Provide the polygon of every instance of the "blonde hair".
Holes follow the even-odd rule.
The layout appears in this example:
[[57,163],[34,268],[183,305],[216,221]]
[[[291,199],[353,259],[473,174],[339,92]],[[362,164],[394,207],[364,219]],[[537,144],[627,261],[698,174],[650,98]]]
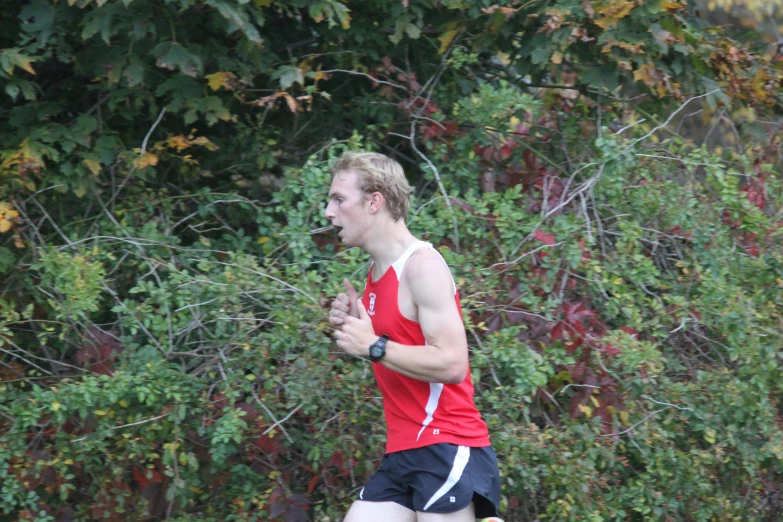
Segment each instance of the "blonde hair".
[[352,171],[357,173],[359,189],[368,194],[378,192],[383,195],[389,212],[395,221],[405,218],[409,210],[411,189],[400,163],[380,153],[359,152],[347,151],[334,161],[329,170],[332,179],[341,172]]

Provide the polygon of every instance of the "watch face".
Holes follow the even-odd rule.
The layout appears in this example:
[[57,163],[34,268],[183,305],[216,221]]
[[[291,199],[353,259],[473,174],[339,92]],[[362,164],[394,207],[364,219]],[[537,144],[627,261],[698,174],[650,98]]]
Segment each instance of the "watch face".
[[382,355],[383,351],[381,347],[375,344],[373,344],[370,348],[370,356],[374,358],[378,358]]

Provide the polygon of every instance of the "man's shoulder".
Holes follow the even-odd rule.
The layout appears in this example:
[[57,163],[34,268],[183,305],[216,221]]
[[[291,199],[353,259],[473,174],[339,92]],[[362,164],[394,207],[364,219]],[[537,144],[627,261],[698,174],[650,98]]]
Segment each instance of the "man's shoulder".
[[445,261],[438,251],[431,248],[419,248],[407,261],[403,272],[403,276],[410,285],[415,289],[422,287],[447,283],[451,286],[452,280],[451,272]]

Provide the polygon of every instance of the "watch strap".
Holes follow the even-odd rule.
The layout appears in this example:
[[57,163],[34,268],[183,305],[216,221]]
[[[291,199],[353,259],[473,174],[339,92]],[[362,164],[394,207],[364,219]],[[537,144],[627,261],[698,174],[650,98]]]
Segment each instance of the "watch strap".
[[[387,334],[382,334],[377,341],[370,346],[370,350],[369,357],[372,362],[379,362],[385,355],[386,349],[386,344],[389,338]],[[372,350],[375,348],[379,348],[381,352],[377,355],[373,355],[373,352],[378,350]]]

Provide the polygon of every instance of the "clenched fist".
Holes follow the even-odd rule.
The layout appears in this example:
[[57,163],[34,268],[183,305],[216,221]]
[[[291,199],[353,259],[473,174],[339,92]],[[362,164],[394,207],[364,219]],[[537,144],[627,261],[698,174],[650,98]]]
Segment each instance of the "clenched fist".
[[357,307],[357,303],[359,297],[356,291],[348,279],[343,279],[343,284],[346,289],[347,293],[340,293],[333,302],[329,318],[331,325],[337,329],[341,329],[346,317],[351,316],[359,319],[359,313]]

